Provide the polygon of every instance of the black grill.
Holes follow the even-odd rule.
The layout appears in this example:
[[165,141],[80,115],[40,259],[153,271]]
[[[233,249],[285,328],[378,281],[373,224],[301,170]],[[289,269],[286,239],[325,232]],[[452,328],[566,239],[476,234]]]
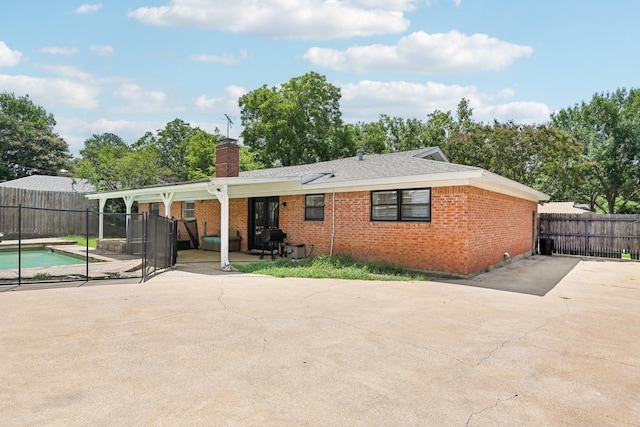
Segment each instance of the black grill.
[[286,235],[281,229],[265,229],[262,231],[261,238],[263,243],[262,248],[262,252],[260,256],[261,260],[263,258],[265,249],[270,251],[272,260],[275,259],[275,251],[282,257],[283,246]]
[[264,243],[275,242],[282,243],[286,237],[286,233],[285,233],[280,229],[266,229],[262,231],[262,240]]

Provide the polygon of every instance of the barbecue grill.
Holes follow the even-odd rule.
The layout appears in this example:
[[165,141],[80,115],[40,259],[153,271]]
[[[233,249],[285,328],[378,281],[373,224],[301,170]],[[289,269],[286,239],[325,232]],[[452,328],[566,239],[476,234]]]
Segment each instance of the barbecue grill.
[[259,259],[263,259],[265,248],[267,248],[271,254],[272,261],[275,257],[275,254],[282,256],[283,247],[286,234],[280,229],[275,228],[273,229],[264,229],[261,235],[262,243],[262,252]]

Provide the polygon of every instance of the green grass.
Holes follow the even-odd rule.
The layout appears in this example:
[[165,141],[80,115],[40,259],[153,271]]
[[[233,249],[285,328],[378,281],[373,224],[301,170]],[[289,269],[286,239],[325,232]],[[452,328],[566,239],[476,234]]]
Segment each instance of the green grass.
[[[61,239],[66,240],[75,241],[77,245],[83,246],[87,246],[87,241],[86,236],[79,236],[75,235],[77,236],[65,236],[61,237]],[[97,240],[99,240],[95,237],[90,237],[89,240],[89,247],[96,248],[97,246]]]
[[359,280],[378,280],[397,281],[424,280],[423,276],[415,276],[400,267],[387,263],[359,263],[347,256],[317,256],[317,257],[300,260],[281,258],[271,262],[262,262],[240,265],[233,265],[233,267],[242,272],[269,275],[277,277],[324,278]]

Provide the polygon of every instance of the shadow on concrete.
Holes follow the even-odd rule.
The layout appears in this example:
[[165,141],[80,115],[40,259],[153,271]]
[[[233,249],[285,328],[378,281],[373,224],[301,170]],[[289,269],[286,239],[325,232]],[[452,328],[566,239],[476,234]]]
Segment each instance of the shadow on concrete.
[[551,290],[582,260],[577,257],[553,256],[538,255],[513,262],[485,273],[480,274],[468,279],[438,279],[439,282],[463,285],[540,296],[544,296]]

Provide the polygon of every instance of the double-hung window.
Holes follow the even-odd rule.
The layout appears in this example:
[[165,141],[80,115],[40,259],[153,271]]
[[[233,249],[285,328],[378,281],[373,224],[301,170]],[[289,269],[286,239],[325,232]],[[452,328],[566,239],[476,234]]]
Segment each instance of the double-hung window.
[[314,195],[305,195],[305,221],[324,221],[324,194],[318,194]]
[[431,222],[431,188],[423,188],[421,189],[395,190],[375,191],[371,193],[371,217],[372,221],[400,221]]
[[195,202],[193,201],[184,201],[182,204],[182,219],[194,219],[195,217]]

